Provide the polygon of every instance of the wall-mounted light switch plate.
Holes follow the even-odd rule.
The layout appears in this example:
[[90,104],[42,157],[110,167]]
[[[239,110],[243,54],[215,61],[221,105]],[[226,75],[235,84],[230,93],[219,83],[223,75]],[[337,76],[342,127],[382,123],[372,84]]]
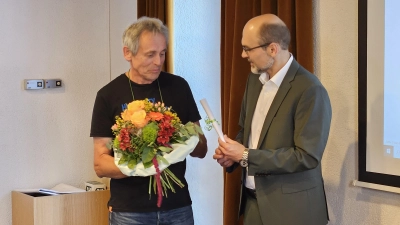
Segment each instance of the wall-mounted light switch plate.
[[62,87],[62,83],[61,79],[46,79],[45,82],[45,88],[57,88]]
[[26,90],[39,89],[43,89],[44,87],[44,80],[40,79],[25,79],[24,82],[24,89]]

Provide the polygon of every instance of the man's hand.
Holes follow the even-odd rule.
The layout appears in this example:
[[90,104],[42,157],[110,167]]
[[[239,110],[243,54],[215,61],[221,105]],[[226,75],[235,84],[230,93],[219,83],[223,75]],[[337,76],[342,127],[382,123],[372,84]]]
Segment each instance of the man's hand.
[[[230,160],[234,162],[239,162],[242,158],[243,153],[245,149],[245,147],[241,144],[229,138],[225,135],[224,134],[224,138],[226,142],[224,142],[220,139],[218,139],[219,145],[217,149],[220,151],[226,160]],[[216,149],[216,154],[217,152],[217,150]]]
[[[199,142],[193,151],[193,152],[189,154],[193,157],[203,158],[205,157],[208,150],[206,136],[205,138],[204,134],[200,134],[199,137],[200,141]],[[198,120],[197,122],[193,122],[196,124],[201,128],[200,123]]]
[[232,166],[234,162],[231,160],[227,159],[219,148],[218,147],[215,151],[215,154],[213,156],[214,160],[215,158],[219,164],[223,167],[228,167]]
[[112,138],[99,137],[95,137],[93,138],[94,148],[94,168],[96,173],[98,177],[107,177],[117,179],[123,178],[127,177],[127,176],[123,174],[115,164],[114,162],[114,158],[111,154],[111,149],[108,148],[107,145],[112,139]]

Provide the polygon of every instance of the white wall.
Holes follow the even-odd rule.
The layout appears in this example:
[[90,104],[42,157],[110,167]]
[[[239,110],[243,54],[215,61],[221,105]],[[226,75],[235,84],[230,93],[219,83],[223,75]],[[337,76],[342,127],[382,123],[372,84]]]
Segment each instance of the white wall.
[[[221,9],[220,2],[213,0],[191,1],[178,0],[174,1],[173,38],[174,59],[173,63],[174,73],[183,77],[188,81],[198,106],[199,111],[203,119],[201,123],[204,128],[206,114],[199,101],[204,98],[206,98],[217,120],[221,122],[220,87],[220,27]],[[218,225],[222,224],[223,191],[223,169],[211,158],[217,146],[218,146],[216,130],[206,131],[203,127],[208,143],[208,153],[204,159],[188,158],[187,164],[188,169],[186,174],[193,203],[194,216],[196,225]]]
[[129,63],[125,60],[123,56],[122,46],[122,37],[123,33],[127,27],[133,23],[137,18],[137,0],[110,0],[110,30],[109,34],[110,46],[110,61],[111,69],[110,67],[111,80],[115,78],[121,74],[126,72],[130,68]]
[[352,186],[351,181],[357,178],[358,168],[358,96],[357,92],[358,84],[358,26],[358,0],[338,0],[334,1],[322,0],[315,0],[316,6],[315,10],[316,28],[316,73],[329,92],[333,110],[331,131],[327,146],[322,163],[328,202],[328,206],[331,220],[330,225],[395,225],[400,224],[400,195],[386,192]]
[[[84,1],[16,0],[1,0],[0,5],[0,100],[1,147],[0,168],[1,173],[0,196],[0,225],[11,225],[11,191],[20,188],[50,187],[61,182],[82,187],[84,181],[96,178],[92,166],[92,142],[89,134],[92,104],[97,90],[127,68],[119,51],[122,32],[131,19],[136,17],[135,11],[116,3],[136,5],[132,0],[88,0]],[[333,113],[331,133],[323,160],[323,170],[326,186],[331,225],[381,225],[400,224],[400,196],[396,194],[360,188],[351,186],[351,181],[357,178],[358,124],[357,109],[357,0],[316,1],[315,15],[316,25],[316,73],[328,90],[332,101]],[[206,97],[218,120],[220,119],[219,90],[220,73],[219,62],[220,3],[213,0],[189,2],[175,0],[175,29],[177,33],[175,37],[175,73],[187,79],[192,88],[196,101]],[[211,159],[216,143],[214,130],[205,132],[209,143],[209,153],[205,159],[189,159],[187,176],[194,205],[196,224],[222,224],[222,169]],[[22,80],[31,78],[61,78],[64,83],[64,88],[35,91],[22,90]],[[200,114],[206,115],[199,104]],[[127,17],[117,18],[123,14]]]
[[[136,1],[127,0],[123,1],[95,0],[76,1],[28,0],[1,0],[0,5],[0,76],[2,80],[0,84],[0,125],[0,147],[2,151],[0,159],[1,182],[0,191],[0,225],[11,225],[11,191],[15,189],[50,187],[62,182],[82,188],[86,180],[99,180],[93,170],[93,150],[92,140],[89,136],[92,107],[97,90],[110,81],[111,68],[119,73],[125,71],[116,55],[110,62],[111,53],[118,51],[110,47],[110,37],[114,43],[113,37],[110,33],[110,11],[112,20],[116,23],[111,30],[122,37],[122,32],[118,25],[125,26],[136,18]],[[57,78],[62,79],[64,87],[57,89],[31,90],[22,90],[23,79],[47,79]],[[122,17],[113,10],[121,6],[118,4],[124,4]],[[121,37],[116,41],[121,52]]]
[[[136,0],[88,0],[84,1],[16,0],[1,0],[0,5],[0,78],[0,99],[2,106],[0,110],[1,137],[0,146],[2,153],[0,160],[1,179],[0,194],[0,225],[11,225],[11,191],[17,189],[51,187],[61,182],[83,188],[83,182],[90,180],[99,180],[93,170],[93,153],[92,140],[89,136],[92,107],[97,90],[114,78],[127,70],[129,66],[122,56],[122,33],[126,27],[136,19]],[[191,41],[195,41],[196,50],[190,53],[192,61],[175,60],[176,73],[186,78],[192,87],[196,101],[206,97],[220,119],[219,86],[219,17],[220,7],[214,7],[212,17],[208,16],[211,12],[197,12],[195,17],[182,14],[183,5],[175,5],[178,16],[186,17],[186,22],[193,24],[200,24],[195,36],[178,27],[184,24],[177,20],[177,42],[178,58],[188,55],[180,55],[184,49],[191,49]],[[189,159],[187,176],[192,196],[196,224],[222,224],[222,169],[211,159],[216,143],[215,134],[211,132],[207,134],[210,152],[205,159]],[[64,87],[59,89],[22,90],[23,79],[49,79],[58,78],[62,79]],[[212,35],[207,36],[198,34],[210,32],[204,21],[209,18],[218,21],[212,28]],[[206,2],[190,6],[185,3],[187,9],[196,11],[194,7],[202,7],[203,11],[211,4]],[[208,52],[199,49],[204,46],[209,46]],[[204,54],[212,51],[212,58]],[[108,184],[108,178],[100,180]],[[199,104],[199,111],[205,116]],[[202,69],[200,65],[209,65]]]

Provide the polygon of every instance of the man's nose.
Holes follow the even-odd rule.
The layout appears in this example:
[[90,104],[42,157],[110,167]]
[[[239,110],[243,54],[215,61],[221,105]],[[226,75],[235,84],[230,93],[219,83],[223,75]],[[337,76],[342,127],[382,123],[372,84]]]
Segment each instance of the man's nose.
[[248,56],[245,50],[242,50],[242,52],[241,57],[244,58],[248,58]]
[[158,55],[154,57],[153,62],[155,65],[161,65],[162,60],[160,55]]

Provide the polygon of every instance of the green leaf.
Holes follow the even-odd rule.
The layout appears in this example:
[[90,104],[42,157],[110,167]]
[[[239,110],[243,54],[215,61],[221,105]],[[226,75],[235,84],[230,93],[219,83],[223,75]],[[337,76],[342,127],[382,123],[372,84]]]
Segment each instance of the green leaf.
[[180,133],[184,136],[190,136],[185,127],[184,127],[180,129]]
[[191,136],[198,134],[197,133],[194,128],[195,127],[189,126],[191,127],[187,127],[187,129]]
[[152,166],[153,165],[152,161],[148,162],[145,162],[147,163],[143,162],[144,168],[148,168]]
[[203,131],[202,131],[201,127],[196,124],[195,123],[195,128],[197,132],[198,133],[203,135]]
[[124,154],[122,154],[122,156],[119,161],[118,164],[119,165],[123,164],[128,161],[128,156]]
[[[110,141],[106,143],[106,147],[109,149],[112,149],[114,145],[112,144],[116,141]],[[115,139],[114,138],[114,140],[115,140]]]
[[143,163],[151,162],[151,161],[155,155],[155,152],[152,147],[144,146],[142,148],[143,153],[142,154],[142,159]]
[[130,159],[128,163],[128,168],[130,169],[134,169],[137,164],[137,160],[134,158],[132,159]]
[[157,160],[163,162],[164,164],[169,165],[169,163],[163,156],[159,155],[157,155]]
[[188,139],[189,139],[190,136],[180,136],[182,137],[177,137],[176,136],[175,141],[179,143],[183,143]]
[[158,149],[164,152],[168,152],[167,153],[172,151],[174,149],[169,147],[160,146],[159,148],[158,146]]
[[107,142],[107,147],[110,149],[114,148],[119,149],[120,143],[118,139],[116,137],[114,140],[109,142],[108,144]]
[[176,139],[176,142],[180,144],[187,144],[184,142],[188,139],[186,138],[182,138],[180,139]]

